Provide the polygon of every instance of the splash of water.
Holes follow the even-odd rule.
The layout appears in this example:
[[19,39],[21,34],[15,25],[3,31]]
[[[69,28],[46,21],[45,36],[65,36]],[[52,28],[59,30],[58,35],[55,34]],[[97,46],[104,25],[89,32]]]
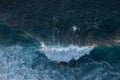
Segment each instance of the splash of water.
[[74,59],[74,60],[78,60],[80,58],[85,55],[89,55],[91,53],[89,52],[93,50],[95,46],[94,45],[92,46],[81,46],[83,47],[72,45],[68,46],[64,47],[66,46],[56,45],[52,46],[48,46],[43,43],[41,43],[40,50],[40,51],[44,53],[45,56],[49,59],[53,61],[62,62],[68,62]]

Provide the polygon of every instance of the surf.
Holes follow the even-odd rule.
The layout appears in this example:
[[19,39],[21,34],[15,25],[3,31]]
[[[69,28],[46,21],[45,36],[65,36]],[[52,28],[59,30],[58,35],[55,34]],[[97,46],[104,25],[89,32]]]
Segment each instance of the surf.
[[83,56],[88,55],[89,55],[91,51],[95,48],[95,45],[91,46],[83,46],[71,45],[67,46],[57,45],[50,45],[48,46],[43,43],[41,43],[40,48],[40,52],[44,53],[44,54],[49,60],[59,62],[57,63],[62,62],[67,62],[67,63],[71,61],[72,60],[77,60]]

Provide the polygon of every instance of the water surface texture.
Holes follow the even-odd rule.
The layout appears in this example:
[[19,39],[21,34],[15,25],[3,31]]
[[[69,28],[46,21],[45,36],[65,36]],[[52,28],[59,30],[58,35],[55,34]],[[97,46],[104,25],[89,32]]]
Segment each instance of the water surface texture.
[[120,0],[1,0],[0,3],[0,80],[120,80]]

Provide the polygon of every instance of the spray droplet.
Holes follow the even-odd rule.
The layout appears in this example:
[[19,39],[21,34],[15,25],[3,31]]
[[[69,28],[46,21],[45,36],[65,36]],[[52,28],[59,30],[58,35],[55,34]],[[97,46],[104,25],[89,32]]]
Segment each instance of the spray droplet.
[[75,31],[77,30],[77,26],[73,26],[72,28],[74,32]]

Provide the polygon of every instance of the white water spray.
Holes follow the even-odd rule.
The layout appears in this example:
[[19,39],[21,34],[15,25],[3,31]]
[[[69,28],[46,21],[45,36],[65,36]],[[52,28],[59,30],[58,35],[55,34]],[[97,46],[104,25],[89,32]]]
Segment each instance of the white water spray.
[[41,43],[40,50],[40,51],[44,53],[47,58],[53,61],[62,62],[68,62],[74,59],[74,60],[78,60],[80,58],[85,55],[89,55],[91,53],[89,52],[93,50],[95,46],[83,46],[81,47],[73,45],[67,46],[66,47],[58,45],[51,46],[47,46],[43,43]]

